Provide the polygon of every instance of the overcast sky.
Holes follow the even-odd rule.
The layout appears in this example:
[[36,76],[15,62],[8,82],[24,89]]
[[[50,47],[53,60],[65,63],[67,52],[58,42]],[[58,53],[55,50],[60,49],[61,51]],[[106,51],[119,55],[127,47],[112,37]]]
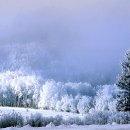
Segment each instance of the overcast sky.
[[92,76],[88,75],[97,76],[98,74],[105,75],[110,80],[114,81],[116,75],[120,72],[120,68],[119,64],[124,57],[124,53],[129,49],[130,45],[130,0],[0,0],[0,38],[1,62],[7,62],[7,59],[3,58],[2,59],[3,55],[14,55],[11,53],[19,53],[23,56],[24,52],[25,61],[35,70],[40,70],[45,77],[52,78],[59,80],[86,80]]

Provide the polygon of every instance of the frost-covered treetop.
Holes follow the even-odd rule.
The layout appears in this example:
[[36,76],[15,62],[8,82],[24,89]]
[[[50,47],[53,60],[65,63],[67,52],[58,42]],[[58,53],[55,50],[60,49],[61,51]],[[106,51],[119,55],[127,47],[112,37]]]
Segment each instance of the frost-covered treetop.
[[118,86],[120,87],[118,88],[124,89],[130,91],[130,49],[126,54],[126,58],[122,63],[122,73],[118,80],[117,85]]
[[3,90],[8,87],[10,87],[18,93],[20,93],[22,91],[27,91],[28,89],[28,93],[31,89],[35,89],[38,85],[39,87],[39,83],[37,77],[35,75],[31,75],[21,72],[23,71],[17,70],[19,71],[8,71],[1,73],[0,74],[0,86],[2,90],[3,88]]

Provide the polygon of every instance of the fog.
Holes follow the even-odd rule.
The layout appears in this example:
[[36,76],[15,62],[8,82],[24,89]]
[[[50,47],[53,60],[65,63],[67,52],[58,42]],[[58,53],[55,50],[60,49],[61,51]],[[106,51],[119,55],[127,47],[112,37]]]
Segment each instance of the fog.
[[130,41],[130,1],[128,0],[69,0],[18,0],[1,0],[0,3],[0,70],[16,69],[23,68],[28,71],[32,71],[37,73],[41,75],[45,78],[51,78],[60,81],[73,81],[77,82],[82,81],[87,81],[96,84],[101,84],[112,83],[116,81],[116,77],[121,71],[120,66],[120,62],[123,60],[125,52],[129,49]]

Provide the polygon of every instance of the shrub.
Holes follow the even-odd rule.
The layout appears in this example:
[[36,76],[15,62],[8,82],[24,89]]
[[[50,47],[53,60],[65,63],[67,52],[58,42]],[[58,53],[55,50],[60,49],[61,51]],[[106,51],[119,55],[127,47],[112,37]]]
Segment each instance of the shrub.
[[95,112],[87,114],[82,118],[78,117],[72,117],[65,119],[61,116],[58,115],[54,117],[44,117],[39,113],[35,113],[37,114],[31,115],[24,123],[22,116],[17,113],[6,114],[2,115],[1,119],[0,120],[0,128],[13,127],[26,125],[30,125],[32,127],[43,127],[52,125],[57,126],[64,124],[65,125],[74,125],[72,124],[81,125],[90,125],[94,124],[98,125],[102,125],[110,123],[111,124],[115,122],[115,123],[120,124],[128,124],[130,121],[130,113],[126,112],[113,112],[115,113],[108,111],[101,112],[103,111],[97,112],[95,110]]
[[74,124],[79,125],[83,125],[83,121],[78,117],[72,117],[74,118],[69,118],[63,121],[63,124],[68,125],[73,125]]
[[42,127],[43,125],[43,116],[42,118],[41,114],[37,113],[35,115],[31,115],[29,119],[27,119],[27,124],[28,124],[33,127]]
[[107,112],[103,111],[105,112],[99,111],[101,112],[96,112],[89,114],[86,115],[83,120],[84,121],[84,125],[88,125],[95,124],[100,125],[107,124],[108,120],[107,122],[109,116],[112,114],[109,112]]
[[108,123],[113,123],[114,122],[118,124],[126,124],[130,123],[130,113],[126,112],[117,112],[110,115],[112,116],[109,116]]
[[19,126],[23,126],[24,125],[24,121],[21,115],[17,113],[14,113],[14,112],[10,114],[6,114],[2,115],[2,117],[0,119],[0,128],[12,127]]
[[31,117],[27,119],[27,124],[28,124],[33,127],[41,127],[46,126],[51,123],[52,123],[56,126],[57,126],[61,125],[63,120],[62,116],[50,117],[45,117],[41,116],[41,114],[40,113],[36,113],[36,114],[29,116]]
[[58,115],[55,117],[54,117],[52,122],[55,126],[59,126],[60,125],[63,123],[63,117]]

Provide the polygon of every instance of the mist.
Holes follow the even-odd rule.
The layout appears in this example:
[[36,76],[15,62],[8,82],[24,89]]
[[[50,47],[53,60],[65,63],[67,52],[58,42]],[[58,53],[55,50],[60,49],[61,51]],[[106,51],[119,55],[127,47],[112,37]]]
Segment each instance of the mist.
[[120,63],[124,58],[125,52],[129,49],[130,41],[130,0],[111,0],[107,1],[103,0],[61,0],[37,0],[39,1],[23,0],[18,1],[16,0],[1,0],[0,3],[0,71],[11,69],[13,70],[17,69],[22,68],[28,71],[32,71],[39,74],[44,78],[54,79],[58,81],[68,81],[83,82],[87,81],[93,84],[100,84],[115,83],[117,76],[121,71],[120,67]]

